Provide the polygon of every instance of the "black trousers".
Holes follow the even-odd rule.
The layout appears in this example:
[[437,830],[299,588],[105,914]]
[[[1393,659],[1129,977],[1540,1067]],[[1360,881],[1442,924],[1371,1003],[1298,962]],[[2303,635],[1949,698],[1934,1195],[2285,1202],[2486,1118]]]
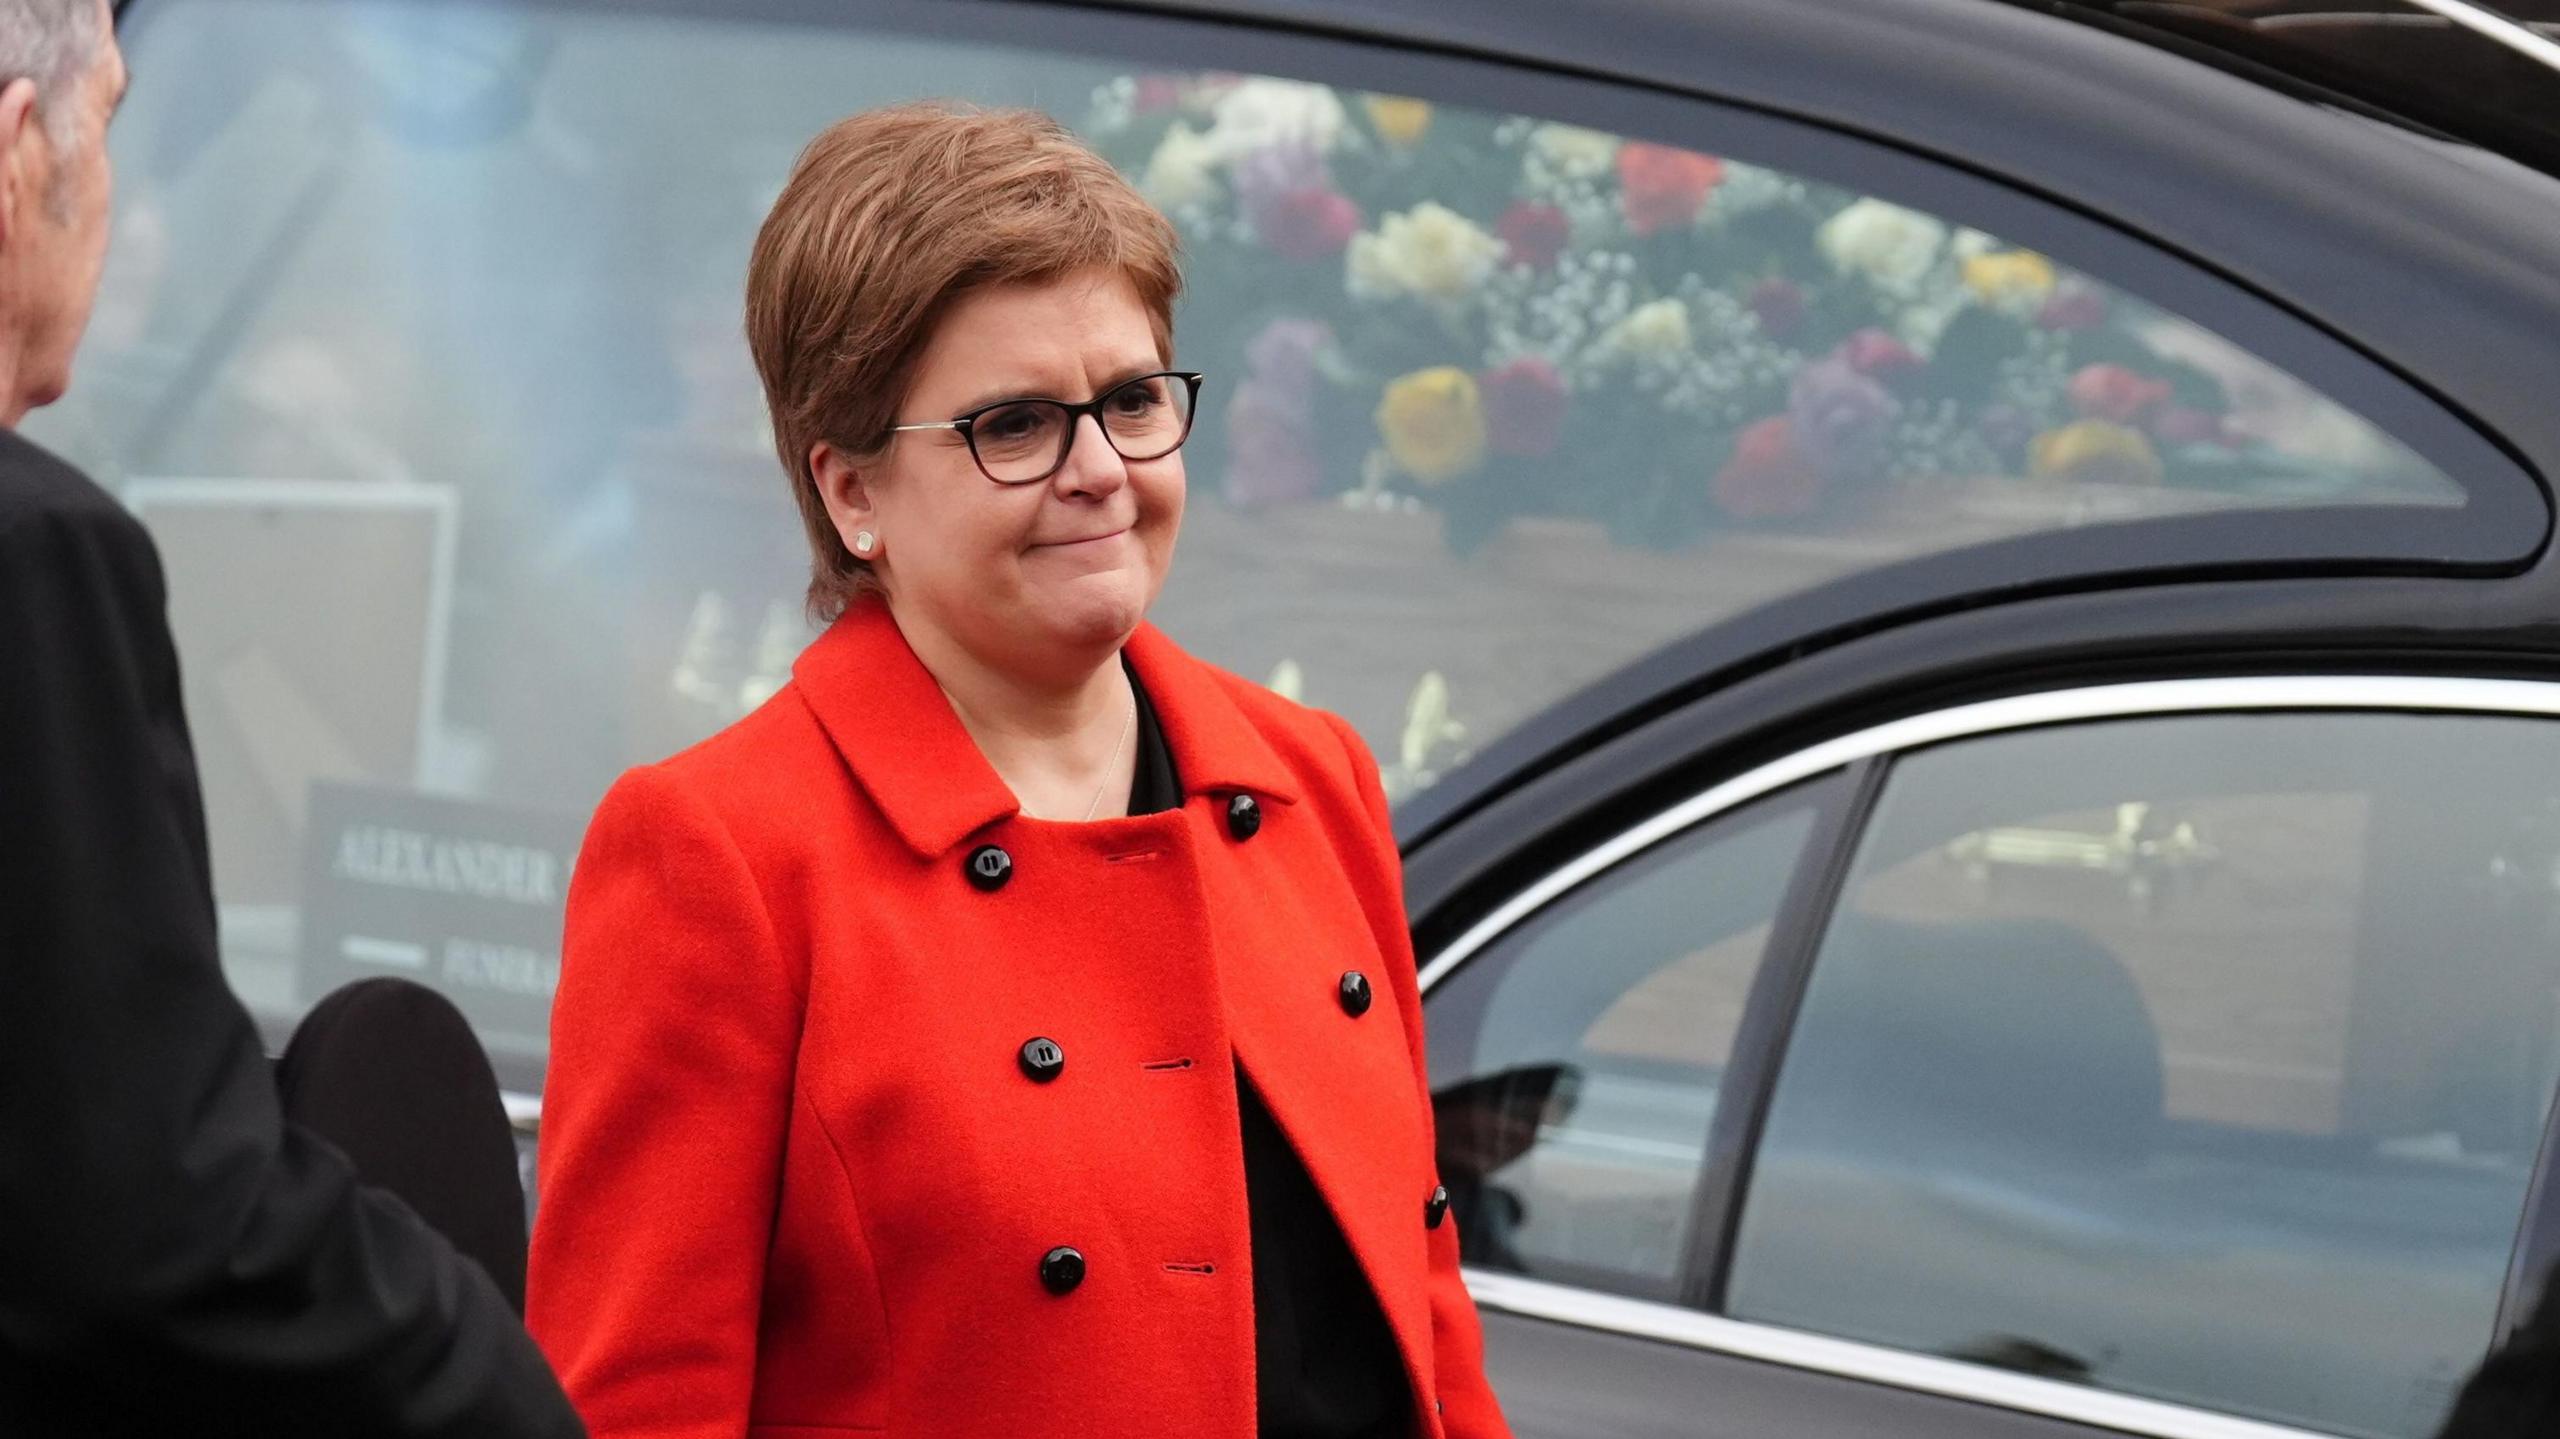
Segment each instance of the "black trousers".
[[361,1181],[397,1196],[466,1256],[480,1263],[519,1314],[523,1309],[528,1231],[513,1136],[490,1063],[464,1016],[441,994],[411,981],[382,977],[353,983],[326,996],[300,1023],[276,1069],[284,1117],[326,1140],[347,1156]]

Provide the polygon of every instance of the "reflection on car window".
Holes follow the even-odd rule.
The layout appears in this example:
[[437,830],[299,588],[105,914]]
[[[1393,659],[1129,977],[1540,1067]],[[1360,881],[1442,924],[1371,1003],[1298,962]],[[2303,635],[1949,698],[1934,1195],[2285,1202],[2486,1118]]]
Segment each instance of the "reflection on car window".
[[2547,721],[2298,713],[2115,722],[1968,741],[1906,759],[1890,779],[1819,957],[1756,1163],[1729,1290],[1736,1314],[2346,1434],[2425,1436],[2486,1350],[2560,1058],[2560,809],[2560,734]]
[[1702,624],[1845,573],[2000,535],[2201,511],[2321,503],[2458,506],[2463,492],[2388,436],[2227,341],[2053,255],[1822,177],[1523,116],[1261,75],[1148,72],[1110,58],[648,7],[163,0],[137,12],[134,93],[115,132],[121,218],[77,387],[29,430],[132,497],[169,555],[234,979],[265,1016],[288,1019],[329,983],[387,967],[443,982],[489,1034],[513,1083],[536,1076],[558,924],[537,884],[497,894],[462,871],[566,869],[584,816],[619,769],[681,749],[774,693],[803,644],[805,555],[740,332],[741,276],[753,232],[799,146],[850,109],[924,94],[1044,106],[1077,124],[1175,216],[1190,257],[1180,362],[1208,373],[1182,551],[1157,617],[1197,653],[1352,719],[1401,798],[1569,691]]
[[1682,1279],[1692,1208],[1725,1067],[1782,898],[1812,830],[1815,797],[1798,793],[1719,820],[1605,876],[1508,935],[1433,990],[1431,1056],[1441,1176],[1450,1188],[1468,1263],[1645,1297],[1672,1298]]

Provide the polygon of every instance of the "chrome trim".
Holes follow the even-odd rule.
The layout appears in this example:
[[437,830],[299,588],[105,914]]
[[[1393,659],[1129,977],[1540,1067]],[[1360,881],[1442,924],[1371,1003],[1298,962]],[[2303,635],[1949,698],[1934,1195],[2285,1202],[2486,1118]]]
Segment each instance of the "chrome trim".
[[1424,993],[1485,945],[1555,899],[1622,861],[1690,827],[1769,793],[1863,759],[1960,738],[2045,725],[2169,713],[2274,710],[2458,711],[2560,717],[2560,686],[2536,681],[2352,675],[2226,678],[2140,682],[2056,691],[1983,702],[1894,721],[1807,748],[1723,782],[1587,851],[1521,891],[1432,957],[1418,975]]
[[1951,1360],[1700,1313],[1659,1303],[1602,1295],[1524,1277],[1467,1269],[1463,1276],[1478,1306],[1530,1318],[1554,1321],[2006,1409],[2157,1439],[2332,1439],[2317,1432],[2219,1415],[2178,1405]]
[[2560,71],[2560,44],[2524,24],[2470,0],[2413,0],[2416,4],[2552,69]]
[[538,1130],[542,1107],[541,1095],[502,1089],[500,1098],[511,1128],[526,1134],[535,1134]]

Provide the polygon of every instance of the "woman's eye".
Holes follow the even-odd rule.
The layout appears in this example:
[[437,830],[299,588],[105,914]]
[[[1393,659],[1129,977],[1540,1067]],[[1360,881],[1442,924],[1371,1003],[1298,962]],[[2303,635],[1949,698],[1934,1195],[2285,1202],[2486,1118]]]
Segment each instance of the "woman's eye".
[[1017,408],[993,412],[980,418],[976,426],[985,437],[1003,440],[1024,438],[1036,432],[1040,426],[1038,414],[1026,408]]

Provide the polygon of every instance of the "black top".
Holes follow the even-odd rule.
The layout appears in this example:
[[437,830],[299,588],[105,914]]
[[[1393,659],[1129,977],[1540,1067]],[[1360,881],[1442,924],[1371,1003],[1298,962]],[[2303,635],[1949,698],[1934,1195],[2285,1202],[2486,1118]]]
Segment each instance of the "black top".
[[0,1008],[0,1237],[0,1435],[348,1434],[469,1439],[583,1434],[569,1404],[497,1286],[401,1204],[358,1185],[345,1156],[284,1120],[260,1037],[220,970],[204,823],[158,559],[150,537],[116,501],[36,446],[0,430],[0,950],[9,990]]
[[[1410,1433],[1411,1397],[1398,1352],[1376,1297],[1300,1158],[1239,1068],[1237,1078],[1251,1232],[1259,1425],[1261,1439],[1401,1439]],[[1129,677],[1136,700],[1136,764],[1128,813],[1147,814],[1178,808],[1184,799],[1170,753],[1148,699],[1133,673]]]

